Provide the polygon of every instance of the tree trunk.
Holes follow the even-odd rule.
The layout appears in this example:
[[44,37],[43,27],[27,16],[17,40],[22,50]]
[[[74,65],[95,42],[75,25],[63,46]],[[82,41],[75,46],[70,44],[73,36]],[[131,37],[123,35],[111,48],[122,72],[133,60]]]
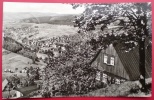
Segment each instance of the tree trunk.
[[9,86],[9,93],[8,98],[10,98],[10,91],[11,91]]
[[140,82],[142,85],[142,89],[145,90],[146,89],[145,82],[145,39],[142,39],[142,37],[139,41],[139,64],[140,78]]

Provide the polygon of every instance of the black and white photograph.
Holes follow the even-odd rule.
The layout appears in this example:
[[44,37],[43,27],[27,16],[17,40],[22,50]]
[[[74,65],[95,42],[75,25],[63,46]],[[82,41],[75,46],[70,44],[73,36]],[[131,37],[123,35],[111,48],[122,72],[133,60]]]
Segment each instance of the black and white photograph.
[[3,2],[3,15],[2,48],[2,98],[6,99],[19,98],[42,98],[65,97],[151,97],[152,95],[152,40],[152,6],[151,2],[147,2],[125,3],[121,2],[115,3],[59,3],[13,2]]

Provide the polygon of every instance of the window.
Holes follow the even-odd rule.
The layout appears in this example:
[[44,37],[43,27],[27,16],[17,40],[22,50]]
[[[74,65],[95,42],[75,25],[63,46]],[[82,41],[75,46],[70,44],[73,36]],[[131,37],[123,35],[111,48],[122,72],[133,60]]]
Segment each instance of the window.
[[104,74],[103,75],[102,82],[107,83],[107,74],[102,73]]
[[104,55],[104,59],[103,60],[105,61],[103,61],[105,64],[114,66],[115,64],[115,57],[105,54]]
[[108,59],[107,55],[104,55],[104,63],[108,64],[107,63]]
[[110,57],[110,65],[114,66],[115,62],[115,58],[114,57]]
[[116,79],[115,82],[115,84],[120,84],[120,80],[118,79]]
[[96,74],[96,80],[100,81],[101,76],[101,72],[98,71]]
[[125,80],[123,79],[121,79],[120,82],[121,83],[125,82]]
[[107,78],[103,78],[102,81],[103,83],[107,83]]
[[104,74],[103,72],[103,78],[107,78],[107,74]]

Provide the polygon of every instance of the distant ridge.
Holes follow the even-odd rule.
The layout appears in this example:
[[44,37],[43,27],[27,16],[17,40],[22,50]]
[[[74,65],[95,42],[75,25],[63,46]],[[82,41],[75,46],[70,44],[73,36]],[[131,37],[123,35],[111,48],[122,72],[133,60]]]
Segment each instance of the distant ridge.
[[60,14],[52,13],[48,13],[44,12],[46,13],[40,12],[4,12],[3,15],[3,21],[18,21],[22,19],[33,17],[37,17],[46,16],[53,16],[58,15]]
[[74,16],[78,16],[75,14],[63,14],[51,13],[43,12],[45,13],[41,12],[4,12],[3,16],[3,20],[4,24],[6,22],[19,22],[34,23],[46,23],[50,24],[65,25],[73,25],[72,20],[73,22]]
[[53,16],[48,16],[34,17],[36,18],[32,17],[19,20],[22,22],[31,23],[38,23],[36,24],[45,23],[59,25],[73,25],[73,22],[72,22],[74,19],[75,15],[57,15]]

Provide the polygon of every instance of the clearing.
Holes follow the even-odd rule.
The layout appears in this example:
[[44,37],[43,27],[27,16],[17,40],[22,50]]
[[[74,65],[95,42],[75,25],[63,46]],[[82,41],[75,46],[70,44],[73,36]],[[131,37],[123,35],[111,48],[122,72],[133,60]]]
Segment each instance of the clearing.
[[[2,76],[4,80],[7,76],[10,76],[14,74],[17,74],[19,76],[24,76],[27,74],[23,73],[19,73],[19,70],[20,72],[23,68],[32,66],[33,67],[39,67],[41,70],[45,65],[46,64],[39,62],[35,63],[37,64],[32,64],[32,60],[28,58],[18,54],[14,53],[11,52],[4,49],[1,51],[3,52],[2,55],[3,53],[2,60],[3,58],[2,63],[2,72],[3,70],[2,74],[3,74]],[[7,73],[3,71],[6,69],[12,69],[10,70],[15,71],[15,68],[18,68],[18,71],[14,73]]]

